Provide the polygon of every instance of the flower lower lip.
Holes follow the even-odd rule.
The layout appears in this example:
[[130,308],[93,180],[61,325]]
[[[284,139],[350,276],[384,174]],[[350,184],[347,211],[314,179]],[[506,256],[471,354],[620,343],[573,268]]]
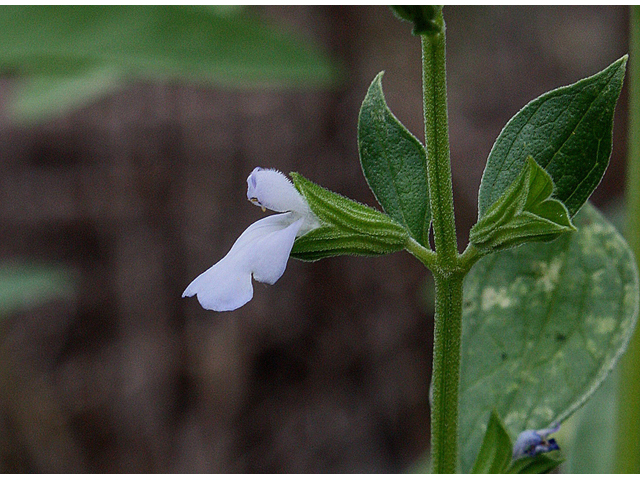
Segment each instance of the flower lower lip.
[[304,219],[297,219],[290,213],[281,213],[263,218],[253,223],[243,232],[223,258],[192,281],[183,293],[183,297],[191,297],[196,295],[201,305],[206,309],[218,311],[228,311],[235,310],[250,301],[253,296],[252,280],[273,285],[283,274],[294,242]]

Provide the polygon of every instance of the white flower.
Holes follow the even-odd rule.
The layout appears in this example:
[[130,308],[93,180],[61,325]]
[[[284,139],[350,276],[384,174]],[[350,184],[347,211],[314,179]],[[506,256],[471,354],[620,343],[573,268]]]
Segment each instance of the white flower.
[[311,211],[306,201],[284,174],[272,169],[263,169],[258,167],[254,169],[247,179],[247,198],[255,205],[281,213],[264,218],[250,225],[235,242],[226,256],[191,282],[184,292],[182,297],[190,297],[196,295],[203,308],[218,311],[228,311],[237,309],[247,303],[253,296],[252,276],[257,281],[273,285],[283,274],[296,237],[302,235],[319,226],[319,222]]

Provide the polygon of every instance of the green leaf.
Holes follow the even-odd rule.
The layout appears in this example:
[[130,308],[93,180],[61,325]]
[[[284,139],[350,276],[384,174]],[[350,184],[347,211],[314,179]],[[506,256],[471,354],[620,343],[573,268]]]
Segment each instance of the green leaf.
[[[272,27],[241,10],[184,6],[28,6],[19,5],[0,7],[0,69],[24,76],[77,76],[81,78],[104,69],[117,73],[121,82],[132,78],[157,79],[175,79],[205,82],[236,88],[241,87],[296,85],[323,87],[334,85],[338,79],[338,70],[335,64],[308,41],[281,28]],[[75,91],[69,88],[68,95],[72,99]]]
[[99,98],[116,89],[120,82],[120,74],[116,71],[105,68],[93,70],[73,76],[65,75],[36,75],[28,77],[17,83],[12,92],[13,99],[8,106],[10,115],[21,122],[32,123],[72,110]]
[[619,363],[586,404],[562,426],[565,431],[568,422],[569,428],[573,427],[572,434],[562,446],[568,460],[563,467],[564,473],[579,474],[605,474],[614,472],[616,419],[616,401],[618,393]]
[[509,436],[496,412],[492,411],[482,444],[471,473],[475,474],[482,473],[495,474],[504,472],[511,462],[513,445]]
[[557,452],[552,452],[545,454],[540,454],[534,457],[526,457],[516,460],[505,473],[510,474],[544,474],[550,472],[559,466],[564,462],[564,458]]
[[428,184],[426,166],[426,153],[424,147],[399,121],[388,108],[384,96],[381,83],[383,71],[373,81],[364,100],[359,114],[358,139],[361,165],[366,179],[376,198],[387,214],[407,229],[412,237],[423,246],[427,245],[431,217],[430,213]]
[[471,230],[470,241],[478,250],[495,251],[516,246],[528,242],[553,240],[562,234],[575,230],[565,206],[560,201],[550,198],[553,190],[553,183],[550,176],[529,156],[521,173]]
[[470,470],[482,437],[484,420],[494,408],[513,439],[525,429],[539,429],[564,420],[584,403],[605,378],[626,346],[636,320],[638,308],[638,275],[632,253],[622,236],[589,204],[573,219],[579,231],[564,235],[552,242],[525,245],[493,254],[477,263],[466,278],[464,302],[460,399],[461,464],[464,473]]
[[609,162],[612,146],[612,133],[614,109],[622,87],[627,59],[625,55],[601,72],[574,84],[551,91],[530,102],[508,122],[496,141],[489,156],[479,190],[479,219],[495,203],[520,173],[528,156],[532,156],[550,175],[555,185],[553,197],[563,202],[572,218],[600,182]]
[[303,260],[315,260],[326,257],[340,255],[378,255],[395,252],[404,249],[408,236],[406,230],[385,214],[316,185],[294,171],[291,175],[295,186],[308,202],[311,209],[321,222],[322,226],[296,239],[291,256]]

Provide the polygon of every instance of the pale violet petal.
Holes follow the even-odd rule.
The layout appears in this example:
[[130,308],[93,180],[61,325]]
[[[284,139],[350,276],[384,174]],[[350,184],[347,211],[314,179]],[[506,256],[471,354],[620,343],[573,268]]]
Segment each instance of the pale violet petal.
[[558,431],[561,425],[557,424],[550,428],[538,430],[525,430],[519,434],[513,447],[513,458],[516,459],[525,456],[534,456],[540,453],[544,453],[559,449],[559,447],[554,439],[547,439],[547,436]]
[[203,308],[216,311],[229,311],[234,310],[242,306],[252,299],[253,291],[250,271],[243,267],[241,257],[227,254],[226,256],[192,281],[183,294],[183,297],[197,295],[198,300]]
[[295,218],[290,212],[264,218],[249,226],[236,241],[226,256],[191,282],[184,292],[183,297],[196,295],[203,308],[218,311],[235,310],[251,300],[253,293],[251,278],[253,273],[256,280],[272,284],[283,274],[296,235],[303,221],[299,219],[292,223]]
[[299,219],[284,229],[279,231],[273,232],[258,240],[251,251],[250,260],[250,267],[255,280],[264,283],[273,284],[281,277],[284,272],[297,234],[303,223],[303,219]]
[[292,213],[281,213],[283,214],[270,215],[255,222],[248,227],[235,242],[227,255],[234,255],[248,247],[253,249],[253,244],[260,239],[265,237],[271,233],[279,231],[284,229],[293,223],[297,219]]
[[257,166],[251,173],[247,179],[247,198],[253,203],[262,207],[278,212],[294,212],[300,215],[307,215],[310,210],[306,201],[296,189],[290,180],[282,173],[273,169],[264,169]]
[[513,446],[513,458],[516,459],[528,455],[532,447],[541,443],[543,440],[536,432],[535,430],[527,430],[520,433],[517,438]]

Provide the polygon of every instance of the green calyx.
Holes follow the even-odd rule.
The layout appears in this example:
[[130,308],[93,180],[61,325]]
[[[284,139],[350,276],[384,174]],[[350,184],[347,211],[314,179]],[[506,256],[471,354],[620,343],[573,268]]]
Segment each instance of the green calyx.
[[478,249],[484,251],[496,251],[535,241],[551,241],[564,233],[577,230],[572,222],[567,209],[563,203],[551,197],[554,187],[553,182],[548,173],[529,156],[523,169],[519,175],[500,197],[479,220],[470,233],[470,242]]
[[294,172],[291,176],[295,186],[307,201],[312,211],[321,222],[321,226],[296,239],[291,254],[293,258],[312,261],[327,257],[341,255],[367,255],[371,256],[392,253],[404,249],[409,237],[405,229],[386,214],[325,189]]

